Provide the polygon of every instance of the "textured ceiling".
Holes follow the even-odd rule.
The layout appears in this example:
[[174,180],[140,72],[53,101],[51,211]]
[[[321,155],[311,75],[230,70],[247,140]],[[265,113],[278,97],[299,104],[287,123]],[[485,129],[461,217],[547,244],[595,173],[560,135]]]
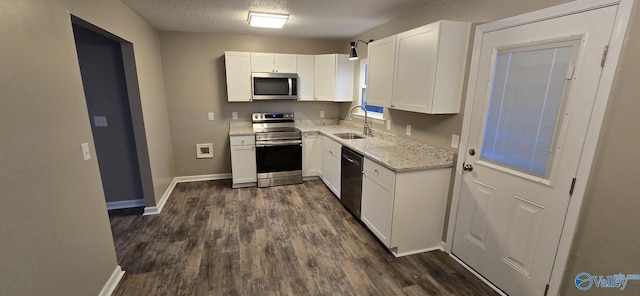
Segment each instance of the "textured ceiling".
[[[402,14],[432,1],[433,0],[121,0],[128,6],[150,22],[155,27],[160,30],[175,31],[221,33],[279,36],[284,37],[341,39],[351,37],[384,23]],[[279,30],[249,27],[247,21],[248,11],[268,12],[289,14],[290,18],[284,28]]]

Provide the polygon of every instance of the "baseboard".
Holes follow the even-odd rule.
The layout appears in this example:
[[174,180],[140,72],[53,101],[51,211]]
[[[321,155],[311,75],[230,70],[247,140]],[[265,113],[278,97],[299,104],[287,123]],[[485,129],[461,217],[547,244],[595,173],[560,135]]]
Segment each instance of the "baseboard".
[[188,182],[205,181],[214,180],[231,179],[233,174],[229,173],[225,173],[223,174],[212,174],[204,175],[184,176],[176,177],[174,180],[178,183]]
[[474,270],[461,260],[453,254],[451,252],[450,256],[457,262],[479,279],[486,284],[500,295],[503,296],[509,296],[506,294],[496,286],[490,282],[481,275]]
[[161,211],[172,192],[178,182],[176,181],[177,177],[173,179],[173,180],[165,191],[161,198],[156,205],[157,206],[146,207],[145,206],[144,211],[143,215],[152,215],[159,214]]
[[145,207],[143,215],[152,215],[159,214],[164,206],[175,187],[179,183],[189,182],[204,181],[214,180],[229,179],[231,178],[231,173],[227,173],[223,174],[198,175],[190,176],[185,176],[175,177],[168,187],[159,201],[156,206],[149,207]]
[[120,265],[117,265],[112,274],[103,287],[98,295],[101,296],[111,296],[114,291],[123,277],[125,273],[122,269]]
[[307,181],[320,180],[320,176],[303,176],[303,181]]
[[141,207],[145,206],[144,199],[135,199],[131,200],[127,200],[111,202],[107,202],[107,210],[113,210],[129,208]]
[[445,242],[443,241],[442,240],[439,244],[440,247],[442,251],[446,252],[446,247],[447,247]]
[[444,251],[440,244],[439,246],[434,247],[416,250],[402,253],[394,253],[392,254],[396,257],[400,257],[417,254],[427,252],[438,250]]

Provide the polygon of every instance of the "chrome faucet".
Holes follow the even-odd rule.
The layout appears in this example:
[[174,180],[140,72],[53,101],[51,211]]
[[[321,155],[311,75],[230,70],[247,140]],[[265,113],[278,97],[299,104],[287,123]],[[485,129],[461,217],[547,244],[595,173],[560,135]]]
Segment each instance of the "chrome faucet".
[[349,110],[348,118],[350,119],[352,118],[353,110],[359,107],[360,108],[364,111],[365,115],[364,122],[364,126],[363,135],[366,136],[371,136],[371,129],[368,124],[368,118],[367,111],[364,107],[360,105],[355,105],[357,106],[352,107],[350,111]]

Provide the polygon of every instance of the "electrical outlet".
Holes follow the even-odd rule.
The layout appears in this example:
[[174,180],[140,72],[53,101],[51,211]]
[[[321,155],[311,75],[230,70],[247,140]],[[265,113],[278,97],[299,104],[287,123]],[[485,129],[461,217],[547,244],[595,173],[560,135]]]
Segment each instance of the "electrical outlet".
[[459,135],[453,134],[452,133],[451,146],[453,148],[458,148],[459,144]]
[[209,112],[208,115],[208,119],[209,121],[213,121],[214,119],[214,112]]
[[238,118],[238,113],[236,112],[232,112],[232,118],[233,120],[237,120]]
[[82,143],[81,146],[83,157],[84,161],[87,161],[91,159],[91,155],[88,143]]
[[406,125],[406,135],[410,135],[409,136],[411,135],[411,131],[412,127],[411,125]]
[[320,118],[324,118],[325,116],[325,111],[320,111]]
[[386,123],[386,128],[387,130],[391,130],[391,126],[392,126],[391,120],[387,120]]

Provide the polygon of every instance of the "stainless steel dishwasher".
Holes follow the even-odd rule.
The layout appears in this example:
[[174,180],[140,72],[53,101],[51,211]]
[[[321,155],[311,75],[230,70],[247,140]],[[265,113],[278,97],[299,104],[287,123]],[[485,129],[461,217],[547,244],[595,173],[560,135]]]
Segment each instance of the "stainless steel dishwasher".
[[363,156],[352,150],[343,146],[341,154],[341,201],[346,208],[355,216],[360,220],[361,214],[362,184],[363,170]]

